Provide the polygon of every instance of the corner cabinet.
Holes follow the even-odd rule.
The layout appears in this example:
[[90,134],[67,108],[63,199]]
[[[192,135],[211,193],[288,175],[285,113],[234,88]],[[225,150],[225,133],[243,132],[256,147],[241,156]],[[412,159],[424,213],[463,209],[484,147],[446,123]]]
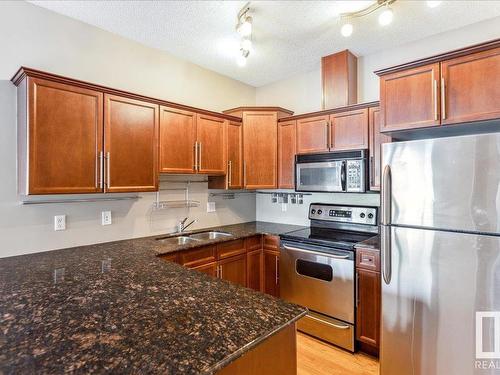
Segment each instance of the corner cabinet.
[[153,191],[157,189],[157,163],[158,105],[152,103],[106,94],[84,83],[70,81],[57,77],[50,79],[29,76],[25,72],[14,81],[18,88],[18,135],[19,193],[23,195]]
[[500,119],[500,39],[492,41],[420,60],[376,72],[380,77],[381,130],[386,132],[492,120]]

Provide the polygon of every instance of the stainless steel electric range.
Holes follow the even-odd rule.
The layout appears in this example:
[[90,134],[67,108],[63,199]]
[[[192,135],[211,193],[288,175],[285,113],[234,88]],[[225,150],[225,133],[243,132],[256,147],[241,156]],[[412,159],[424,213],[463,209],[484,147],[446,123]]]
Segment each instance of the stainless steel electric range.
[[311,312],[298,322],[298,329],[351,351],[355,351],[355,315],[356,301],[355,252],[354,245],[378,234],[378,207],[370,207],[312,203],[309,209],[310,227],[281,235],[280,258],[280,294],[283,299],[308,307]]

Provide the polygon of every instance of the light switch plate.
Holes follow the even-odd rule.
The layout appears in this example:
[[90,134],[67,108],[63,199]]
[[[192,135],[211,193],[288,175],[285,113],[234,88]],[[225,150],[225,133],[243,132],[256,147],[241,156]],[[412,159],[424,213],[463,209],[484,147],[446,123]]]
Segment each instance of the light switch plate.
[[111,225],[112,223],[112,216],[111,211],[102,211],[101,225]]
[[215,202],[207,202],[207,212],[214,212],[216,211],[216,207]]
[[57,231],[62,231],[66,230],[66,215],[57,215],[55,216],[54,217],[54,230]]

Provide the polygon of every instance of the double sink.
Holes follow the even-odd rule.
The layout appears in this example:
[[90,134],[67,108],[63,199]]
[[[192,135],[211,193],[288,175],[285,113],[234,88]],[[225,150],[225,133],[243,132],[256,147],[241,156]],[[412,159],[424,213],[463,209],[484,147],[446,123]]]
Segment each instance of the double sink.
[[156,240],[166,244],[177,245],[184,245],[189,243],[205,241],[206,240],[215,240],[213,239],[232,237],[233,235],[229,233],[217,231],[204,231],[206,232],[201,232],[188,235],[183,235],[164,237],[156,238]]

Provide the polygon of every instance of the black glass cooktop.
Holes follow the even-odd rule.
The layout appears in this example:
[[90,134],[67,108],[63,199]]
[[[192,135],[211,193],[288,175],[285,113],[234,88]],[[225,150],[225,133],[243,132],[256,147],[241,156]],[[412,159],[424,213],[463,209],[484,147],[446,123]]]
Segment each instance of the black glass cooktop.
[[310,227],[311,228],[302,229],[286,233],[280,236],[282,239],[303,242],[316,243],[329,246],[347,249],[353,249],[355,244],[374,236],[373,232],[365,234],[357,232],[344,231],[324,228]]

